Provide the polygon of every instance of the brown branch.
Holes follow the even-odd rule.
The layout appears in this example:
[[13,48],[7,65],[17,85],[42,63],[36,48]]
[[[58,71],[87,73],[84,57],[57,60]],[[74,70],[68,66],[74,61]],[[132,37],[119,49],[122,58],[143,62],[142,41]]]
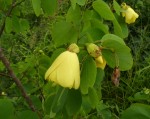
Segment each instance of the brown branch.
[[31,99],[30,99],[25,90],[22,84],[18,78],[16,76],[10,66],[10,63],[9,62],[4,55],[2,50],[0,47],[0,59],[5,66],[8,71],[9,74],[16,84],[20,90],[22,94],[22,95],[26,100],[32,110],[32,111],[36,111]]

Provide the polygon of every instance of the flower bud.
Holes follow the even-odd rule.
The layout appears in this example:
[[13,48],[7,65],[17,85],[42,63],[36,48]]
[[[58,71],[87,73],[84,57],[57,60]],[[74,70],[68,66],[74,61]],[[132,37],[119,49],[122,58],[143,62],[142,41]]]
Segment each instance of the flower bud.
[[88,52],[92,57],[96,57],[100,56],[101,53],[99,47],[96,45],[92,43],[88,43],[87,45],[86,43],[86,47]]
[[121,6],[124,11],[122,12],[122,16],[125,17],[125,22],[129,24],[136,22],[134,21],[140,16],[129,6],[125,4],[127,3],[122,3]]
[[95,58],[96,66],[99,68],[104,69],[106,65],[106,61],[102,56],[98,56],[100,57]]
[[79,53],[79,47],[74,43],[72,44],[68,47],[68,49],[70,52]]

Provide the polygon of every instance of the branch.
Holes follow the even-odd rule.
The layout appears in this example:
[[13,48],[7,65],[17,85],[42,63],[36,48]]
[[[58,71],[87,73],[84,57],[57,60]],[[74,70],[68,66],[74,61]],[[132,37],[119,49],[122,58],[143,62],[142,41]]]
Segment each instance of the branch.
[[9,75],[9,77],[10,75],[12,79],[13,79],[17,86],[20,90],[22,94],[22,95],[25,99],[29,106],[32,110],[33,111],[35,112],[36,110],[35,111],[35,107],[32,102],[32,101],[28,95],[27,94],[22,84],[18,78],[16,76],[10,66],[10,63],[9,62],[4,55],[1,46],[0,49],[0,59],[5,66],[8,71]]

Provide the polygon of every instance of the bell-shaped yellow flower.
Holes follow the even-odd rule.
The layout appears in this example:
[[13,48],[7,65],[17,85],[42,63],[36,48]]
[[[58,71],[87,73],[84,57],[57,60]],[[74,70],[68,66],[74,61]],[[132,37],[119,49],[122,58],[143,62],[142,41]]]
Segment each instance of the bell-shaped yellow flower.
[[45,79],[52,81],[62,86],[63,87],[68,88],[72,89],[70,88],[78,89],[80,84],[80,72],[79,61],[76,53],[74,52],[66,51],[62,53],[56,58],[56,59],[47,71],[45,75]]
[[102,56],[98,56],[100,57],[95,58],[96,66],[99,68],[104,69],[106,65],[106,61]]
[[122,12],[122,16],[125,17],[125,22],[129,24],[136,22],[134,21],[140,16],[129,6],[125,4],[127,3],[122,3],[122,5],[121,5],[124,11]]

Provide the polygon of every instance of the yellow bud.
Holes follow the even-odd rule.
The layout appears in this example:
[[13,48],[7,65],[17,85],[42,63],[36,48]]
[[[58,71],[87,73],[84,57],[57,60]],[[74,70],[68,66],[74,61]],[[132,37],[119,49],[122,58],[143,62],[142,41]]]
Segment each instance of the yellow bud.
[[68,49],[70,52],[79,53],[79,47],[74,43],[70,45]]
[[55,82],[57,84],[61,85],[62,87],[71,88],[69,89],[73,88],[78,89],[80,84],[80,72],[79,61],[76,53],[68,51],[64,51],[66,52],[61,53],[56,59],[50,67],[45,74],[45,79]]
[[134,21],[140,16],[129,6],[125,4],[127,3],[123,3],[121,6],[123,7],[121,8],[125,11],[122,12],[122,16],[125,17],[125,22],[129,24],[136,22]]
[[96,66],[99,68],[104,69],[106,65],[106,61],[102,56],[98,56],[100,57],[95,58]]
[[100,50],[98,46],[92,43],[88,43],[90,44],[86,44],[87,50],[89,54],[93,57],[97,57],[100,56],[101,52],[100,54]]

